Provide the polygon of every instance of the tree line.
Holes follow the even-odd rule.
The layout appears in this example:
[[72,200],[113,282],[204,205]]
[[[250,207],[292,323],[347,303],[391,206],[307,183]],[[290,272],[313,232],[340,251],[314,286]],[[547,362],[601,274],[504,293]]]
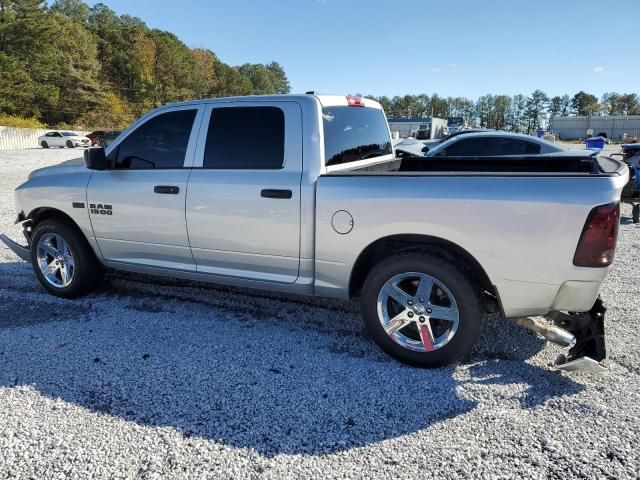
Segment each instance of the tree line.
[[49,6],[44,0],[0,0],[0,114],[26,118],[32,117],[48,125],[81,125],[89,127],[124,127],[137,117],[152,108],[166,103],[197,98],[238,95],[286,93],[290,91],[289,81],[283,69],[277,62],[231,66],[221,61],[212,50],[188,47],[172,33],[147,27],[141,19],[127,15],[120,16],[101,2],[92,7],[80,0],[57,0]]
[[546,120],[551,117],[579,115],[640,115],[640,100],[637,94],[631,93],[621,94],[614,92],[604,94],[601,99],[594,95],[583,91],[578,92],[572,98],[568,95],[550,97],[541,90],[535,90],[529,97],[521,94],[512,96],[504,95],[483,95],[475,101],[465,97],[442,97],[436,94],[431,96],[424,94],[389,97],[385,96],[366,96],[381,103],[388,117],[392,118],[453,117],[464,117],[468,124],[488,128],[529,133],[545,125]]

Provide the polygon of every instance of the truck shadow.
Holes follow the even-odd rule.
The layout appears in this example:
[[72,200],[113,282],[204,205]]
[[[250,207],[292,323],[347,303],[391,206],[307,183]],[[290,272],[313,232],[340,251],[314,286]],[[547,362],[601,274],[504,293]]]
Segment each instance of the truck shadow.
[[[490,396],[523,408],[533,408],[553,398],[577,394],[585,388],[567,376],[523,362],[521,357],[540,352],[542,342],[533,335],[489,325],[489,336],[504,330],[508,336],[517,333],[518,355],[509,347],[498,353],[477,352],[462,366],[431,370],[412,369],[386,358],[362,332],[357,314],[349,304],[293,302],[267,296],[255,298],[239,291],[139,284],[130,280],[117,280],[106,285],[102,293],[74,301],[53,299],[38,287],[29,270],[7,263],[0,265],[0,388],[33,388],[42,395],[78,405],[95,414],[114,416],[147,427],[171,427],[186,437],[197,437],[237,448],[249,448],[267,457],[283,454],[323,455],[411,434],[471,411]],[[39,322],[15,319],[34,315]],[[24,311],[25,300],[37,308]],[[56,312],[54,317],[39,312]]]

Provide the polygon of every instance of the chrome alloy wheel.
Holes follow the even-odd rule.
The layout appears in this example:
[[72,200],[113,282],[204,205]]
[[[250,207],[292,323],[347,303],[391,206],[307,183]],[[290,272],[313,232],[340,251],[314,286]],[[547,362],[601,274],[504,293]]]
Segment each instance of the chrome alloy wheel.
[[67,243],[60,235],[49,233],[41,236],[37,244],[36,253],[37,262],[41,272],[46,281],[51,285],[57,288],[63,288],[69,286],[73,279],[74,271],[74,259]]
[[385,283],[380,291],[377,301],[378,318],[387,334],[394,341],[405,348],[419,352],[428,352],[436,350],[448,344],[454,336],[458,328],[460,315],[457,303],[452,293],[442,282],[427,274],[416,272],[409,272],[395,275]]

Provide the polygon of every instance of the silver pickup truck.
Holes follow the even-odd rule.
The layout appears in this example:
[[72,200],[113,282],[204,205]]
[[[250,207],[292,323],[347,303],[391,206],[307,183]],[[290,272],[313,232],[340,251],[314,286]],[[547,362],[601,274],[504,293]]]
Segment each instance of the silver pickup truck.
[[[599,366],[605,357],[603,321],[604,309],[597,294],[613,260],[619,219],[619,198],[629,175],[624,163],[579,152],[517,157],[395,158],[385,114],[378,103],[357,97],[306,95],[230,98],[189,102],[161,107],[140,118],[106,149],[89,149],[82,159],[35,171],[16,191],[17,221],[23,224],[28,245],[24,247],[3,235],[2,240],[23,259],[30,261],[41,284],[52,294],[71,299],[93,291],[105,267],[115,269],[247,287],[345,299],[359,296],[367,329],[381,348],[402,362],[431,368],[455,362],[470,351],[487,312],[498,312],[570,349],[560,366],[569,369]],[[525,317],[546,315],[550,321]]]

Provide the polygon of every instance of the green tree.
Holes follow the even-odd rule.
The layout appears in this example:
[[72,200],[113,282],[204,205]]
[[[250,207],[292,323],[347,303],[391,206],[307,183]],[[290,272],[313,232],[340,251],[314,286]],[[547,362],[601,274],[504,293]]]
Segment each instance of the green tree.
[[270,70],[268,70],[266,66],[261,64],[244,64],[238,68],[239,73],[249,79],[253,88],[253,93],[258,94],[269,94],[276,93],[276,87],[274,83],[274,78]]
[[562,106],[562,97],[558,96],[555,96],[550,99],[549,106],[549,113],[551,117],[556,117],[561,116]]
[[85,24],[88,22],[91,11],[90,7],[82,0],[56,0],[51,7],[52,12],[61,14],[77,22]]
[[193,98],[197,69],[195,60],[190,50],[173,33],[153,29],[150,36],[154,40],[156,56],[153,70],[154,76],[154,100],[157,105]]
[[269,70],[272,77],[272,83],[275,89],[275,93],[282,94],[286,94],[290,93],[290,85],[287,77],[284,70],[278,62],[272,62],[265,67]]
[[390,99],[386,96],[382,96],[377,98],[372,98],[380,103],[384,110],[387,116],[389,116],[391,112],[392,108],[392,104],[391,99]]
[[526,122],[524,117],[524,113],[526,108],[526,98],[521,94],[515,94],[511,100],[511,106],[507,116],[507,120],[508,130],[518,133],[520,133],[526,130]]
[[191,50],[196,66],[196,83],[195,90],[198,97],[203,98],[212,95],[212,94],[219,82],[219,80],[216,74],[216,64],[218,60],[214,53],[210,50],[197,48]]
[[640,103],[636,94],[627,94],[629,93],[620,94],[613,92],[604,94],[601,101],[604,112],[608,115],[636,115],[640,114]]
[[494,118],[492,127],[500,130],[504,130],[507,128],[508,118],[508,113],[511,106],[511,97],[504,95],[498,95],[493,98],[494,106],[493,108],[494,112]]
[[541,128],[543,120],[543,117],[548,107],[549,98],[545,93],[540,90],[535,90],[526,100],[523,115],[526,122],[526,132],[529,134],[535,130]]
[[[3,73],[0,77],[0,89],[4,94],[1,103],[4,107],[3,111],[18,113],[25,116],[38,115],[53,108],[57,103],[59,92],[52,83],[56,77],[57,70],[56,59],[59,55],[56,48],[56,43],[58,30],[56,24],[46,12],[44,2],[37,0],[0,0],[0,63]],[[22,88],[14,88],[18,84]]]
[[232,96],[251,95],[253,92],[253,86],[250,79],[240,73],[237,68],[232,67],[223,62],[219,61],[215,63],[215,69],[216,75],[219,80],[218,84],[212,93],[217,96]]
[[543,118],[547,108],[549,100],[548,96],[540,90],[535,90],[526,100],[524,114],[524,118],[526,121],[526,133],[531,134],[534,130],[538,129],[542,126]]
[[600,109],[600,105],[598,103],[598,97],[588,93],[581,91],[574,95],[571,102],[572,108],[576,111],[577,115],[585,116],[588,115],[593,115],[597,114]]
[[290,85],[282,66],[276,62],[265,65],[259,64],[238,68],[222,63],[211,50],[190,49],[170,32],[149,29],[141,19],[127,15],[119,16],[104,4],[98,3],[91,7],[81,0],[55,0],[49,9],[43,0],[0,0],[0,113],[31,117],[35,115],[48,123],[103,122],[100,127],[120,126],[157,104],[208,96],[243,95],[254,93],[289,93]]
[[449,118],[449,105],[446,98],[441,97],[434,93],[431,97],[430,102],[431,112],[426,113],[430,116],[441,118]]
[[476,114],[478,118],[480,127],[485,128],[492,128],[494,116],[494,99],[492,95],[488,94],[486,95],[480,96],[476,102]]

